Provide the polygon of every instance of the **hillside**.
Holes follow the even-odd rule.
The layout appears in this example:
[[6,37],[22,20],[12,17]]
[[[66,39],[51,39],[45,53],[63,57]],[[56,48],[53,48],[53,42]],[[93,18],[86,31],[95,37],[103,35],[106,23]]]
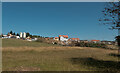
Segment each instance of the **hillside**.
[[26,47],[24,46],[29,47],[42,47],[46,46],[44,47],[53,46],[59,46],[57,45],[50,44],[46,43],[42,43],[33,41],[28,41],[20,39],[2,39],[2,47]]
[[50,44],[35,42],[29,42],[24,40],[8,39],[3,39],[2,57],[2,66],[3,71],[90,71],[113,70],[120,70],[119,65],[120,67],[120,63],[118,61],[118,57],[114,54],[117,54],[117,50],[113,50],[107,49],[98,48],[80,47],[67,47],[54,45]]

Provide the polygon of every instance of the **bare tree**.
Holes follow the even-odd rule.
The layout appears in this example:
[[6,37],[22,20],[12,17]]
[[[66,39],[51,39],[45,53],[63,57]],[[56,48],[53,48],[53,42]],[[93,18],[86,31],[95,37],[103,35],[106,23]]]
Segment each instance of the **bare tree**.
[[[112,28],[109,29],[118,29],[118,37],[117,35],[116,39],[118,43],[118,46],[120,47],[120,9],[119,11],[120,7],[120,2],[109,2],[105,4],[105,7],[102,12],[103,13],[103,17],[102,17],[98,20],[103,23],[101,24],[108,25]],[[119,48],[118,53],[119,55],[120,53],[120,48]]]
[[98,20],[103,22],[102,23],[102,24],[111,26],[112,28],[113,29],[117,27],[120,27],[120,20],[119,15],[120,13],[119,8],[120,6],[118,2],[109,2],[107,3],[106,3],[105,7],[102,12],[103,13],[103,17]]

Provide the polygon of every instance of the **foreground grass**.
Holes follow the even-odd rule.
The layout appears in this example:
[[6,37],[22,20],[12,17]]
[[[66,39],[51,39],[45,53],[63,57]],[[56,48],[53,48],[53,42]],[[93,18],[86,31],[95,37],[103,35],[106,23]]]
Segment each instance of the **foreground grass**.
[[[55,46],[51,46],[48,44],[49,46],[42,45],[37,46],[31,45],[27,46],[21,43],[25,42],[27,41],[21,41],[19,42],[15,40],[18,43],[12,42],[13,44],[8,46],[11,46],[9,47],[8,47],[5,45],[6,41],[4,41],[3,53],[2,57],[3,56],[2,62],[3,66],[3,70],[6,71],[19,71],[17,70],[26,71],[88,71],[105,70],[120,70],[120,64],[118,61],[118,57],[112,56],[109,54],[116,54],[117,52],[117,50],[110,50],[98,48],[94,48],[78,47],[67,47]],[[30,44],[36,43],[37,44],[39,43],[35,42],[31,42]],[[19,47],[16,46],[16,44],[18,44],[20,43]],[[40,43],[38,44],[42,44],[44,43]],[[10,40],[9,41],[10,43]],[[27,43],[28,45],[28,42]]]
[[[118,61],[117,57],[110,56],[107,54],[111,53],[115,53],[115,51],[111,51],[100,49],[94,48],[96,49],[86,48],[81,49],[77,48],[67,48],[61,49],[62,47],[56,48],[58,47],[54,48],[50,47],[51,48],[46,48],[44,51],[41,47],[39,48],[23,47],[23,49],[21,48],[9,48],[9,50],[5,48],[3,48],[3,70],[22,70],[29,71],[33,70],[48,71],[83,71],[100,70],[108,70],[112,69],[113,70],[117,70],[119,69],[118,65],[120,64],[116,62]],[[15,49],[19,49],[20,50],[15,50]]]

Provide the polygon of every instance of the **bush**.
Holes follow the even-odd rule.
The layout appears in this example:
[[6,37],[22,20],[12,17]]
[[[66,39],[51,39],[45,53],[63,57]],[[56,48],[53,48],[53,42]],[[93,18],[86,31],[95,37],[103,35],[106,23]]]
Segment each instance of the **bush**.
[[54,42],[54,44],[57,44],[57,42]]
[[72,41],[71,46],[73,46],[86,47],[92,47],[103,48],[107,48],[107,45],[100,43],[90,43],[78,42],[73,42]]
[[43,38],[38,38],[37,42],[42,42],[40,43],[45,42],[45,39]]
[[120,46],[120,36],[117,36],[115,37],[117,42],[118,42],[118,46]]

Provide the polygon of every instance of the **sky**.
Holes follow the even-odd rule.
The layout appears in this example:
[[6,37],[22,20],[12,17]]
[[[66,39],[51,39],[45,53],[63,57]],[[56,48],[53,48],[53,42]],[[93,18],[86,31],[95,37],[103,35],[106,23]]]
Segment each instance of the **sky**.
[[56,37],[59,35],[68,35],[70,39],[71,38],[80,38],[80,40],[94,40],[92,39],[101,40],[110,40],[110,41],[114,40],[114,39],[117,34],[117,30],[108,30],[109,26],[101,24],[100,23],[98,20],[99,20],[99,18],[103,16],[102,12],[100,12],[104,9],[105,5],[105,2],[3,2],[2,5],[2,30],[3,34],[5,34],[9,32],[11,30],[14,32],[18,33],[23,32],[28,32],[34,35],[38,35],[46,37]]

